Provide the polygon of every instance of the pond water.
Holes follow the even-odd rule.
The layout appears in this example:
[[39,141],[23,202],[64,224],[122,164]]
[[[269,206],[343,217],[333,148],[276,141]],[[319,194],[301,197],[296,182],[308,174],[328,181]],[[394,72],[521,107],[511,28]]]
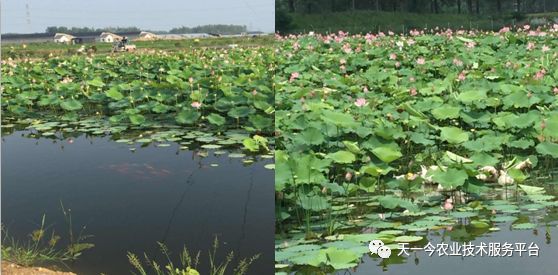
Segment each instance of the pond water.
[[[552,239],[558,232],[555,222],[554,225],[548,227],[542,226],[532,230],[512,230],[508,224],[502,224],[500,232],[480,233],[474,233],[475,229],[465,226],[454,226],[451,231],[445,230],[430,233],[427,237],[429,242],[435,247],[443,243],[450,245],[457,242],[462,246],[464,241],[469,242],[477,247],[483,243],[487,245],[491,243],[498,244],[511,243],[514,247],[518,243],[526,243],[527,252],[523,252],[521,257],[515,250],[511,257],[490,257],[486,255],[481,257],[477,255],[464,257],[460,256],[438,256],[436,249],[431,257],[429,252],[418,249],[414,251],[409,251],[409,255],[403,254],[398,257],[399,251],[393,252],[389,259],[384,260],[376,256],[365,256],[363,262],[354,270],[341,272],[337,274],[411,274],[415,275],[426,274],[450,274],[454,275],[485,274],[495,274],[518,275],[528,274],[547,275],[557,275],[558,265],[556,259],[558,248]],[[538,256],[528,254],[531,243],[537,244],[538,249]],[[424,242],[419,245],[413,247],[422,248],[426,246]],[[556,210],[552,214],[556,217]]]
[[[167,147],[156,147],[152,145],[131,152],[127,144],[117,143],[106,137],[81,136],[69,139],[28,138],[23,136],[28,132],[16,132],[2,138],[2,223],[12,236],[22,240],[27,239],[29,233],[39,228],[42,216],[46,213],[46,223],[65,239],[67,228],[61,208],[61,201],[66,209],[71,209],[74,230],[79,230],[79,226],[86,226],[85,233],[93,235],[88,241],[94,243],[95,247],[87,251],[75,262],[70,264],[70,268],[79,274],[130,274],[131,267],[126,256],[128,250],[142,257],[144,252],[163,261],[157,242],[165,242],[175,258],[185,244],[192,251],[202,250],[202,259],[206,258],[215,236],[219,237],[221,260],[228,251],[235,251],[235,257],[250,257],[260,252],[260,257],[248,270],[253,274],[271,274],[273,270],[273,256],[274,220],[269,218],[274,216],[274,171],[263,167],[273,161],[255,156],[253,163],[247,164],[240,158],[229,158],[227,154],[215,155],[211,149],[205,158],[197,150],[180,150],[177,143]],[[198,268],[201,272],[206,273],[207,262],[202,262]]]

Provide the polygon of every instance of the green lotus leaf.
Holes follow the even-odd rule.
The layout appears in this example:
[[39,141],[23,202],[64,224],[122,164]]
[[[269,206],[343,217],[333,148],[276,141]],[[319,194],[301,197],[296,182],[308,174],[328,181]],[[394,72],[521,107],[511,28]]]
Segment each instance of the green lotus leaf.
[[442,127],[440,136],[442,140],[444,140],[451,144],[457,144],[462,143],[469,140],[469,133],[465,132],[459,128],[455,127]]
[[331,153],[326,156],[326,158],[333,160],[334,162],[341,163],[351,163],[355,161],[355,159],[356,159],[354,154],[348,151],[345,151],[341,150],[334,153]]

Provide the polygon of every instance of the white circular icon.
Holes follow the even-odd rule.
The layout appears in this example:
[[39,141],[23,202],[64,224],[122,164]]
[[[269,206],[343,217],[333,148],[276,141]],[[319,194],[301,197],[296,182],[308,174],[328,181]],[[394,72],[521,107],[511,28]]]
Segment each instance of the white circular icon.
[[381,258],[386,259],[390,257],[391,253],[391,249],[389,247],[385,246],[382,246],[378,248],[377,253]]
[[369,244],[369,250],[374,254],[378,253],[378,248],[379,248],[385,245],[384,244],[383,241],[379,240],[372,240]]

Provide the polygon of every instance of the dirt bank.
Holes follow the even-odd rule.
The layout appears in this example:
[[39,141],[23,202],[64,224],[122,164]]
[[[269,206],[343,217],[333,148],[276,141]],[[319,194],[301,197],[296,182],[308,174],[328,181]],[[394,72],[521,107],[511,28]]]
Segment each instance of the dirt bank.
[[75,273],[54,271],[45,268],[39,267],[24,267],[5,261],[1,261],[1,271],[2,275],[76,275]]

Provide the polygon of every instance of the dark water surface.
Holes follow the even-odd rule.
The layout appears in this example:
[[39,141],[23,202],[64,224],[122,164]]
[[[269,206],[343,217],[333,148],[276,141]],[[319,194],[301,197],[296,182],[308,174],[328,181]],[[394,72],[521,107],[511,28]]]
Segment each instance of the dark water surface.
[[[395,251],[387,261],[374,256],[370,257],[364,257],[363,263],[358,266],[356,270],[338,272],[338,274],[366,274],[429,275],[433,274],[452,275],[493,275],[497,274],[514,275],[558,275],[558,246],[553,242],[552,237],[558,237],[558,228],[554,225],[548,228],[548,235],[545,227],[540,227],[536,230],[511,230],[502,225],[502,231],[484,234],[469,241],[477,247],[483,242],[487,245],[490,243],[503,244],[507,242],[514,245],[515,250],[515,243],[526,243],[527,251],[532,242],[538,246],[538,256],[529,256],[528,251],[519,256],[518,252],[514,252],[511,257],[492,257],[485,255],[481,257],[477,254],[473,257],[449,256],[438,256],[437,251],[431,256],[423,250],[409,251],[409,255],[396,256],[400,251]],[[434,246],[443,243],[450,245],[454,242],[464,242],[452,238],[447,231],[436,235],[429,234],[428,241]],[[457,235],[467,235],[465,227],[453,227]],[[419,244],[417,247],[425,247]]]
[[[77,262],[70,264],[71,269],[79,274],[130,274],[131,267],[125,254],[130,251],[142,256],[143,252],[161,259],[157,241],[166,243],[175,257],[185,244],[192,251],[202,250],[201,258],[207,259],[207,251],[211,246],[215,235],[219,236],[221,259],[227,251],[235,251],[235,257],[250,257],[261,252],[261,257],[251,266],[249,274],[272,274],[274,253],[274,172],[263,167],[272,160],[259,159],[249,165],[243,163],[241,158],[229,158],[227,154],[216,156],[210,151],[206,158],[199,157],[196,151],[179,150],[177,144],[164,148],[151,146],[131,152],[128,145],[114,142],[106,138],[94,138],[82,136],[71,140],[34,139],[22,137],[20,131],[2,138],[2,222],[11,235],[19,239],[26,239],[29,233],[39,228],[42,216],[46,213],[46,221],[63,239],[67,239],[67,228],[59,202],[71,210],[75,230],[79,231],[79,226],[86,225],[85,234],[95,235],[89,240],[96,246],[85,252]],[[198,269],[206,273],[207,262],[202,262]]]

